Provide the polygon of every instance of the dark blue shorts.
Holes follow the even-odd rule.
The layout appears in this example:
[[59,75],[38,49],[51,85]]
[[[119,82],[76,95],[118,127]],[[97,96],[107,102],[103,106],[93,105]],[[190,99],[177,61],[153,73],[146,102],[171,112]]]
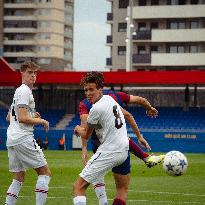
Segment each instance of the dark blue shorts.
[[130,173],[130,153],[128,150],[128,156],[126,160],[120,165],[116,166],[117,167],[112,168],[112,172],[117,174],[126,175]]

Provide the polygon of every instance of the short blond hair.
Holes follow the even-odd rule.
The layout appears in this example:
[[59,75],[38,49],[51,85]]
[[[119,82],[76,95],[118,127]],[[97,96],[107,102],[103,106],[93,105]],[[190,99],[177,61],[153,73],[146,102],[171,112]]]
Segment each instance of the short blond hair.
[[21,63],[20,71],[23,72],[24,72],[28,69],[32,69],[32,70],[36,69],[39,70],[40,68],[40,66],[35,63],[31,61],[25,61],[22,65]]

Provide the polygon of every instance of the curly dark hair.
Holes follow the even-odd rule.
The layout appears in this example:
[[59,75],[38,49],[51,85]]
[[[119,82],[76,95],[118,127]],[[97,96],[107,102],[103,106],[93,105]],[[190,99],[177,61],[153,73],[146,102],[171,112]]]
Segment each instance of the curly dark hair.
[[25,61],[22,65],[21,63],[20,71],[23,72],[27,70],[28,69],[38,69],[39,71],[40,67],[40,66],[35,63],[31,61]]
[[86,84],[91,83],[95,83],[97,88],[103,88],[104,84],[104,77],[102,73],[101,72],[93,71],[91,72],[89,72],[85,74],[81,80],[80,84],[83,88]]

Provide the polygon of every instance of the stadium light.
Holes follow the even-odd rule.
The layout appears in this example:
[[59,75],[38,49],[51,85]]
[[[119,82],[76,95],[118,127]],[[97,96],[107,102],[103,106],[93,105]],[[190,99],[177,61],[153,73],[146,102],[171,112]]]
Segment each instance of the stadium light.
[[126,51],[127,49],[126,56],[126,71],[130,71],[134,70],[132,68],[132,59],[133,47],[132,43],[133,45],[133,36],[132,38],[133,34],[133,30],[134,26],[133,21],[133,16],[132,12],[133,8],[133,0],[130,0],[129,2],[129,6],[127,10],[128,14],[127,12],[126,22],[127,20],[127,35],[126,40],[125,40],[127,44],[126,45]]

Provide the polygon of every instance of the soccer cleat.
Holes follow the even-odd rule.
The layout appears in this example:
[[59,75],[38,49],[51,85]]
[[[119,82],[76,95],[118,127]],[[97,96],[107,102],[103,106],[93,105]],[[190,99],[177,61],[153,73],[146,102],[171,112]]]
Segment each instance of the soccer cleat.
[[146,165],[148,165],[146,166],[150,168],[155,166],[156,165],[160,164],[163,160],[165,156],[166,155],[161,155],[157,156],[153,155],[150,155],[145,162]]

